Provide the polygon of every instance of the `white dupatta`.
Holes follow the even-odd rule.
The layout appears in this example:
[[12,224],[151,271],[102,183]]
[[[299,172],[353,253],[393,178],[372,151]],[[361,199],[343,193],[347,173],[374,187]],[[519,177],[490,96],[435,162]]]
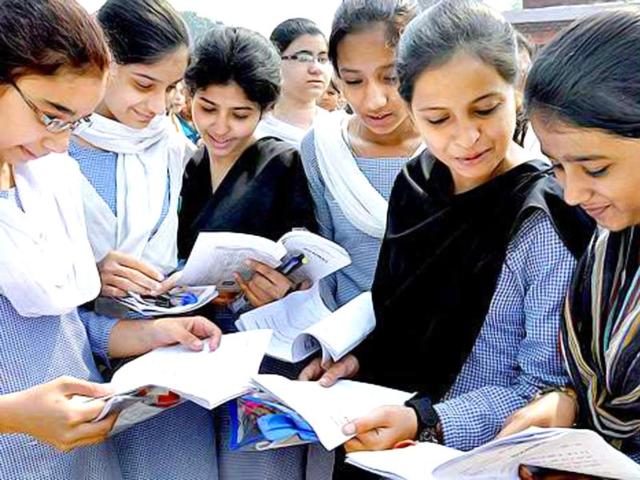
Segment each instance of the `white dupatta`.
[[67,313],[98,296],[100,289],[100,281],[87,237],[81,194],[81,175],[77,163],[65,154],[51,154],[44,157],[17,165],[15,169],[16,190],[22,206],[21,210],[13,199],[0,199],[0,293],[8,299],[19,314],[26,317],[55,316]]
[[[97,261],[102,260],[112,249],[130,254],[159,269],[165,274],[175,269],[177,262],[178,205],[184,166],[194,149],[188,140],[175,130],[167,116],[157,116],[145,129],[135,129],[94,113],[91,125],[79,132],[78,136],[94,146],[117,154],[117,171],[116,175],[117,195],[116,216],[88,181],[84,180],[83,193],[89,238]],[[155,234],[152,233],[161,216],[167,187],[167,175],[169,179],[170,197],[169,211]]]
[[321,116],[316,119],[314,130],[315,147],[318,164],[324,183],[339,205],[346,218],[357,228],[363,232],[375,238],[382,239],[385,234],[388,203],[384,197],[376,190],[359,168],[352,152],[345,140],[343,133],[349,118],[342,112],[334,112],[329,115]]

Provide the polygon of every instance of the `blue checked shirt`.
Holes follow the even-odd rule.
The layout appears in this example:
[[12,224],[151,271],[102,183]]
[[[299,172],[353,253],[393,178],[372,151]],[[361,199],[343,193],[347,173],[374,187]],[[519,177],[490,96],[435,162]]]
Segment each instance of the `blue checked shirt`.
[[469,450],[493,439],[502,427],[507,417],[526,404],[543,388],[550,385],[566,385],[569,381],[562,362],[559,347],[559,325],[564,298],[576,262],[556,233],[550,219],[540,210],[530,216],[523,224],[508,246],[506,257],[486,319],[470,355],[444,401],[435,406],[442,423],[445,445],[459,449]]

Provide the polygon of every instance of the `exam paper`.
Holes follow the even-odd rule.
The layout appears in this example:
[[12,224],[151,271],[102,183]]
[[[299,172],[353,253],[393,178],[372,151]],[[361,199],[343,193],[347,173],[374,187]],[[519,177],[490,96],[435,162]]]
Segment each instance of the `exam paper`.
[[242,331],[257,329],[272,329],[274,334],[266,354],[284,361],[294,363],[301,361],[321,349],[323,365],[330,360],[338,361],[364,340],[375,327],[375,319],[370,292],[365,292],[332,313],[325,305],[320,296],[318,284],[308,290],[293,293],[277,301],[243,314],[236,323],[237,328]]
[[294,353],[293,342],[301,333],[314,324],[331,315],[331,311],[325,306],[320,296],[318,284],[307,290],[292,293],[280,300],[250,311],[242,315],[236,323],[237,328],[241,331],[247,331],[257,329],[273,329],[273,335],[266,353],[271,356],[290,363],[301,361],[320,349],[319,343],[311,338],[307,338],[305,342],[299,344]]
[[253,331],[224,335],[217,350],[211,353],[206,345],[202,352],[195,352],[179,345],[156,349],[126,364],[114,374],[110,385],[118,392],[127,392],[146,385],[160,386],[173,390],[209,410],[250,390],[251,377],[256,374],[270,340],[272,332],[268,330],[255,330]]
[[423,442],[411,447],[381,451],[365,451],[348,453],[346,462],[380,476],[397,480],[434,480],[433,471],[440,464],[463,454],[463,452],[444,446],[432,443]]
[[315,283],[321,279],[349,265],[351,262],[350,256],[344,248],[337,244],[325,238],[313,233],[302,230],[295,230],[284,235],[279,241],[286,249],[290,257],[303,253],[309,262],[292,274],[291,278],[294,283],[299,283],[304,280],[309,280]]
[[281,244],[259,236],[227,232],[200,232],[179,280],[179,285],[216,285],[219,291],[240,291],[232,274],[246,272],[248,268],[245,262],[250,259],[256,260],[275,268],[280,264],[280,260],[287,254],[285,247]]
[[317,382],[309,382],[290,380],[284,377],[276,375],[258,375],[253,378],[254,383],[261,389],[272,395],[295,411],[311,425],[323,446],[328,450],[332,450],[352,438],[342,433],[342,427],[353,420],[367,414],[372,410],[378,407],[388,405],[403,405],[413,394],[380,386],[347,380],[339,380],[334,386],[327,388],[322,386]]
[[640,480],[640,466],[611,446],[595,432],[589,430],[569,429],[541,429],[533,427],[512,436],[490,442],[467,453],[434,444],[424,443],[402,449],[379,452],[355,452],[347,455],[347,462],[388,478],[412,480],[517,480],[519,465],[529,465],[594,476],[624,480]]
[[364,292],[322,320],[312,325],[294,340],[293,347],[293,352],[303,351],[310,340],[315,339],[322,347],[322,364],[326,365],[331,360],[338,361],[360,344],[374,329],[376,324],[372,301],[371,292]]
[[252,390],[251,379],[257,373],[271,336],[271,330],[255,330],[253,331],[223,335],[220,345],[214,352],[210,352],[207,345],[201,352],[194,352],[182,346],[175,346],[160,348],[141,356],[126,364],[115,373],[110,384],[116,393],[106,399],[106,404],[98,418],[103,418],[114,411],[122,411],[114,427],[114,432],[121,431],[131,425],[163,411],[167,409],[144,404],[146,398],[132,399],[132,393],[144,388],[162,387],[178,394],[184,399],[189,400],[205,408],[210,409]]

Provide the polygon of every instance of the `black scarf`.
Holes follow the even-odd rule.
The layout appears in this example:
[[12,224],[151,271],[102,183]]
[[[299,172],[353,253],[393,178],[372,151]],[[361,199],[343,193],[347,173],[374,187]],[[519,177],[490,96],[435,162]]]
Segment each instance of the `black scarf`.
[[378,383],[411,391],[417,390],[438,402],[450,389],[474,345],[489,308],[505,258],[508,244],[524,220],[537,209],[543,210],[551,219],[560,237],[574,256],[579,257],[586,247],[593,228],[592,222],[579,210],[568,206],[563,202],[561,189],[542,162],[530,162],[519,165],[473,190],[457,195],[453,195],[453,183],[449,169],[428,153],[424,153],[407,164],[396,181],[389,204],[388,222],[372,290],[377,322],[376,330],[360,351],[363,376]]
[[210,162],[207,150],[203,146],[193,157],[186,168],[183,184],[179,217],[178,245],[180,258],[187,258],[200,231],[227,231],[261,236],[275,241],[293,228],[303,227],[313,231],[317,230],[312,201],[306,178],[298,151],[285,142],[269,137],[258,140],[244,151],[229,171],[213,194],[211,188]]

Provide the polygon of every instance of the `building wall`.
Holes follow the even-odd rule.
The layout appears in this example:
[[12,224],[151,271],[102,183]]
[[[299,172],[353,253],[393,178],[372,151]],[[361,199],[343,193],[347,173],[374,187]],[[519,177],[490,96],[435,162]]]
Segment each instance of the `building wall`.
[[515,25],[516,29],[522,33],[531,43],[540,46],[547,44],[560,30],[572,22],[550,22],[545,24],[537,23],[524,23]]
[[612,2],[618,0],[523,0],[523,8],[527,9],[536,8],[542,8],[552,6],[579,5],[582,5],[599,3],[603,3]]

